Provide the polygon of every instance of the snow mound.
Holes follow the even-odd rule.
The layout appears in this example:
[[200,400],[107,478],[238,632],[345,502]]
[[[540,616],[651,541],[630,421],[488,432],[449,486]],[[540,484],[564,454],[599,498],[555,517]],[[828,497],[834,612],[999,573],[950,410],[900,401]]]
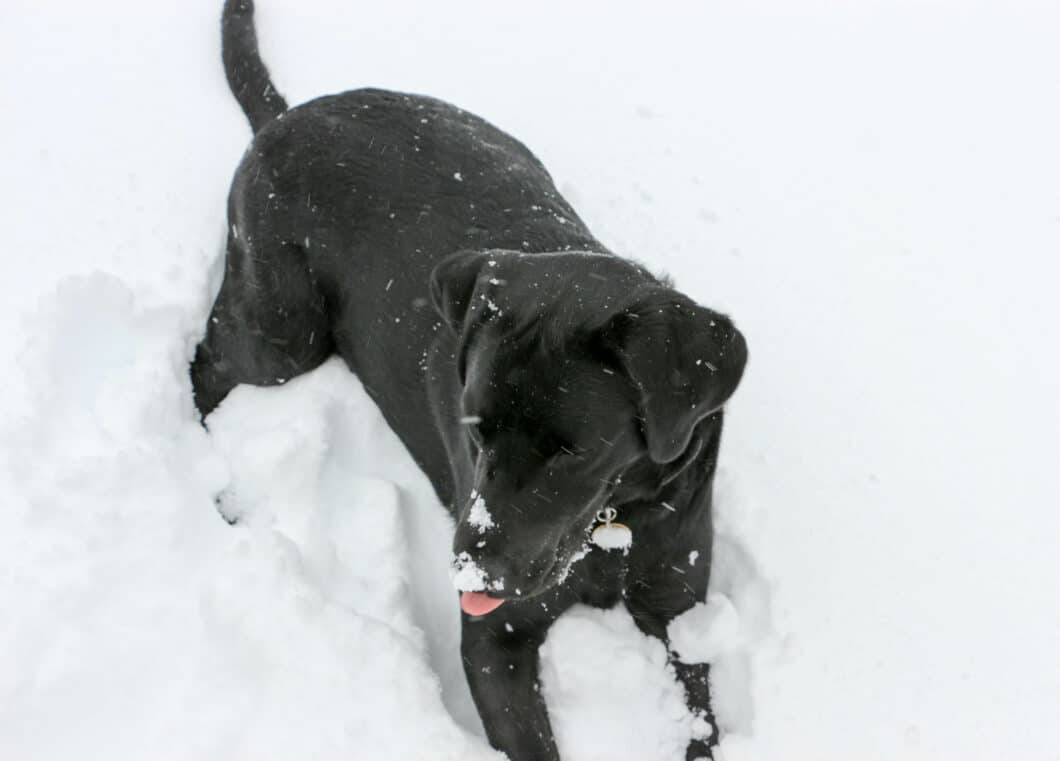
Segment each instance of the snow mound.
[[[29,347],[22,359],[34,397],[27,415],[6,431],[9,508],[0,514],[0,548],[9,569],[0,582],[0,696],[0,758],[82,757],[85,747],[102,757],[208,758],[497,759],[481,735],[460,669],[456,630],[457,605],[447,575],[452,524],[354,376],[337,359],[278,388],[238,387],[208,419],[209,433],[197,422],[187,372],[197,322],[181,309],[143,307],[120,278],[101,274],[64,279],[29,326]],[[679,758],[694,727],[661,644],[640,634],[625,611],[574,610],[556,624],[543,651],[543,680],[559,742],[567,760]],[[688,637],[703,622],[688,619]]]
[[626,611],[621,608],[605,611],[579,606],[562,616],[553,626],[542,648],[541,682],[557,742],[564,756],[579,761],[636,761],[646,759],[673,761],[684,759],[685,749],[693,731],[693,720],[684,703],[683,691],[667,662],[666,648],[661,642],[640,632]]
[[[114,277],[100,275],[64,280],[31,327],[31,349],[24,359],[36,397],[27,417],[6,432],[7,508],[0,513],[0,548],[7,570],[0,577],[0,758],[96,758],[386,758],[497,759],[484,741],[460,728],[445,709],[422,634],[412,623],[402,499],[393,484],[350,467],[362,434],[377,438],[377,419],[361,420],[368,404],[354,377],[336,362],[280,390],[239,388],[213,417],[208,437],[192,409],[187,369],[190,341],[185,316],[176,309],[140,309],[132,292]],[[215,509],[216,494],[240,521],[230,527]]]
[[[8,614],[0,624],[0,726],[0,758],[80,757],[86,747],[109,757],[268,759],[295,757],[482,759],[497,757],[481,736],[460,670],[456,630],[457,605],[447,575],[451,523],[355,378],[338,359],[279,388],[238,387],[208,420],[209,434],[200,425],[192,405],[186,365],[194,342],[193,322],[182,309],[140,307],[133,292],[116,277],[100,274],[63,280],[30,326],[31,341],[23,360],[34,396],[28,415],[6,431],[9,508],[0,515],[0,549],[11,570],[0,577],[0,603]],[[568,760],[679,758],[694,728],[661,643],[641,635],[626,612],[576,609],[557,622],[544,648],[542,677],[560,747]],[[686,637],[710,636],[706,622],[691,617],[680,626]],[[741,574],[733,564],[728,591]]]

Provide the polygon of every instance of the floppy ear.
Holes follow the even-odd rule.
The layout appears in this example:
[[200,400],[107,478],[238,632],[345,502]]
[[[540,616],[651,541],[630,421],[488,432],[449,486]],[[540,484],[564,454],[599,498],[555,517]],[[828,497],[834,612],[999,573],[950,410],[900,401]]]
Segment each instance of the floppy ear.
[[741,378],[747,357],[746,340],[727,317],[700,306],[673,290],[660,289],[615,316],[609,330],[612,341],[617,341],[617,354],[625,371],[639,391],[643,430],[652,460],[660,464],[672,462],[686,450],[697,423],[720,408],[735,390]]
[[432,271],[429,281],[430,296],[433,306],[452,331],[458,335],[462,333],[464,320],[468,311],[477,280],[486,257],[486,253],[479,251],[460,251],[441,261]]

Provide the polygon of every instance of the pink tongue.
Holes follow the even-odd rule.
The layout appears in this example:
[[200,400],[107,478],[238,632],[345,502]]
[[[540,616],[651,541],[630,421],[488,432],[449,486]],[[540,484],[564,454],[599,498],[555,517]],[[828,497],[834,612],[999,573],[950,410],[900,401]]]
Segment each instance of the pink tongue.
[[480,592],[462,592],[460,600],[461,608],[465,614],[476,616],[481,616],[489,613],[503,604],[504,600],[492,598],[485,594]]

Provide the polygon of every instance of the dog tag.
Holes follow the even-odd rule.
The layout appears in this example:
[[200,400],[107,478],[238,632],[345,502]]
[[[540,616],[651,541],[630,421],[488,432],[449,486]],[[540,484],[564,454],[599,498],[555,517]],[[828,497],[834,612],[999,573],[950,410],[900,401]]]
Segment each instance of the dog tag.
[[606,550],[627,549],[632,545],[632,530],[624,524],[612,522],[608,522],[598,526],[591,532],[591,541],[599,547]]

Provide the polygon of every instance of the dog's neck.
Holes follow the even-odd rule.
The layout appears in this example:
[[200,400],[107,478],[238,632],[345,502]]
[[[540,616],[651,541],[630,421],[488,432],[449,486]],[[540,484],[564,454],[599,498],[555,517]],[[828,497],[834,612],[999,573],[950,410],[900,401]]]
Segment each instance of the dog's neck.
[[632,525],[647,522],[651,523],[681,518],[681,514],[696,507],[705,495],[697,493],[702,484],[711,480],[703,478],[703,472],[708,470],[712,476],[715,467],[721,431],[721,414],[717,413],[703,421],[696,429],[685,452],[672,463],[660,464],[652,462],[646,458],[636,463],[615,480],[609,504],[615,507],[621,520]]

